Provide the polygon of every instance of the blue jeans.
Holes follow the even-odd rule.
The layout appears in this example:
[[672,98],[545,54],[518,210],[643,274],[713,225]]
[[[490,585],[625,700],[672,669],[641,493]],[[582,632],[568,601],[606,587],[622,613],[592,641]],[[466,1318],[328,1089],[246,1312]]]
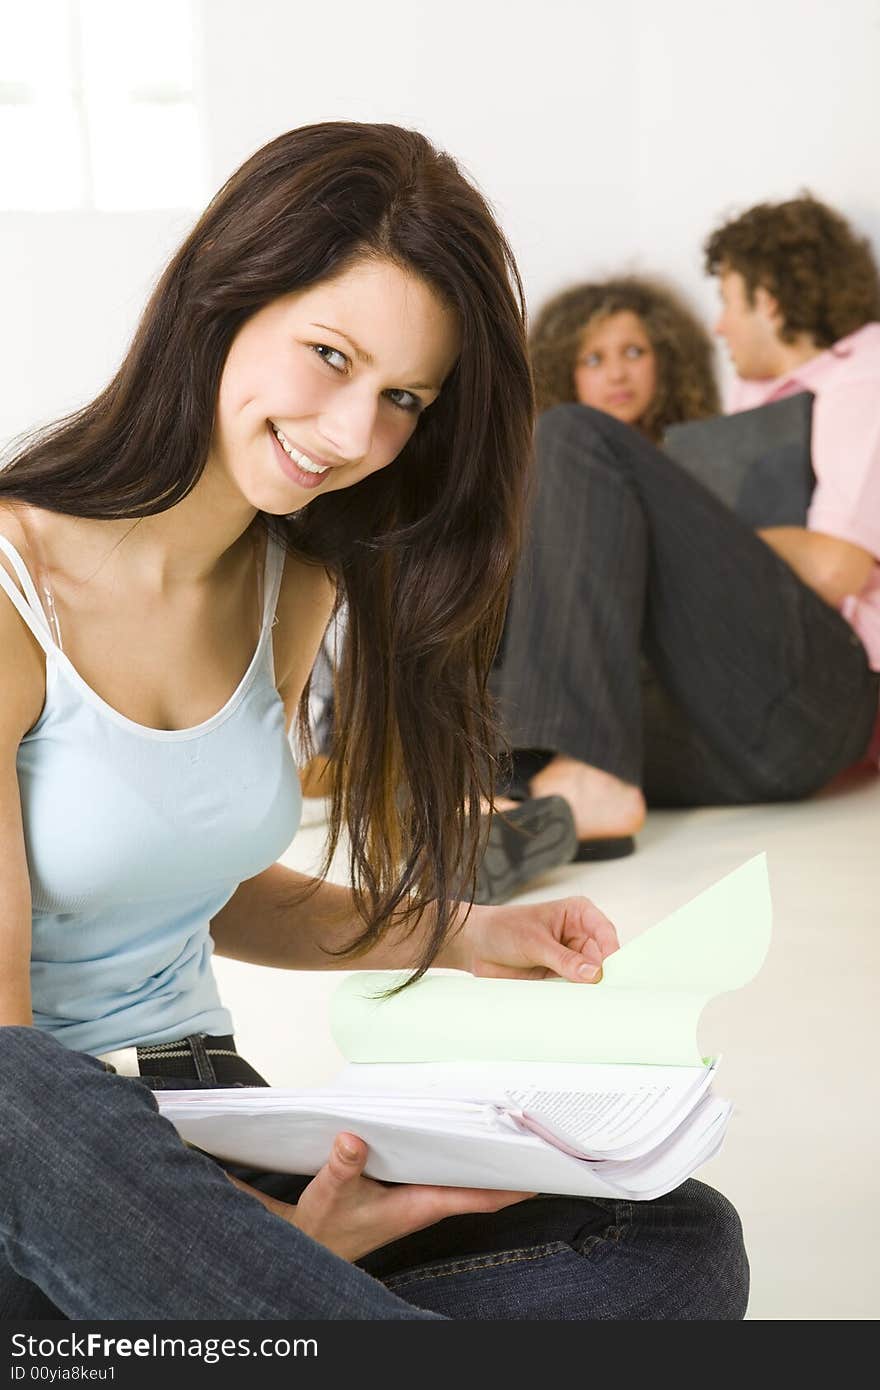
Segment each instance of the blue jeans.
[[[109,1074],[96,1059],[67,1050],[34,1028],[0,1027],[0,1316],[7,1320],[41,1319],[406,1319],[735,1320],[744,1317],[748,1290],[748,1267],[738,1215],[713,1189],[691,1180],[659,1201],[644,1203],[538,1197],[491,1215],[457,1216],[377,1250],[355,1266],[337,1257],[234,1187],[215,1162],[183,1145],[172,1125],[158,1114],[152,1092],[138,1081]],[[293,1201],[307,1180],[266,1174],[264,1186]]]

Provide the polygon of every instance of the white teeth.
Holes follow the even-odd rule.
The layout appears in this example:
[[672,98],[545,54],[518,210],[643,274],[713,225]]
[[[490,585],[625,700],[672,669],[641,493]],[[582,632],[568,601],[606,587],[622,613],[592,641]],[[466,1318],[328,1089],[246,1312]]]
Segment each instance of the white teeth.
[[270,421],[273,432],[287,454],[304,471],[315,474],[322,474],[328,471],[327,467],[318,465],[313,462],[305,455],[289,444],[281,430]]

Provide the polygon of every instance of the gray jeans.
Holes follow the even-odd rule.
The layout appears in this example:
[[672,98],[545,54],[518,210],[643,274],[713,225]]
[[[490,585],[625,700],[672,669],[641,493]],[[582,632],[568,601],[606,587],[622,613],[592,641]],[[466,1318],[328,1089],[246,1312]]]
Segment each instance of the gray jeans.
[[560,751],[643,787],[650,805],[691,805],[784,800],[806,796],[863,756],[878,710],[878,679],[854,630],[737,517],[638,432],[587,406],[563,405],[542,414],[537,431],[538,487],[529,536],[512,595],[497,683],[506,734],[514,748]]

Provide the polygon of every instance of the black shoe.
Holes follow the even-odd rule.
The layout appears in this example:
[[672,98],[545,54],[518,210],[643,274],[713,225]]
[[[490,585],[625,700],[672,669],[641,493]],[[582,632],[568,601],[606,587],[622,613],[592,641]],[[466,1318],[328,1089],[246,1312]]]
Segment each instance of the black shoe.
[[575,862],[589,862],[615,859],[628,856],[635,851],[635,841],[633,836],[618,837],[598,838],[578,841],[576,851],[573,857]]
[[571,810],[568,802],[558,795],[524,800],[512,810],[494,813],[483,858],[478,870],[475,903],[482,905],[502,904],[532,879],[552,868],[570,862],[579,847]]

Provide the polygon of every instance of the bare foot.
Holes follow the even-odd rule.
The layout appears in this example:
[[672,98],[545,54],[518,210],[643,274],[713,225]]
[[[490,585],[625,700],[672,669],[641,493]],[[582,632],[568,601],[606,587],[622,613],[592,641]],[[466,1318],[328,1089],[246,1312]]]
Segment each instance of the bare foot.
[[562,795],[571,806],[579,839],[610,838],[634,834],[642,828],[646,813],[644,797],[639,787],[624,782],[612,775],[592,766],[558,754],[531,780],[530,789],[534,796]]

